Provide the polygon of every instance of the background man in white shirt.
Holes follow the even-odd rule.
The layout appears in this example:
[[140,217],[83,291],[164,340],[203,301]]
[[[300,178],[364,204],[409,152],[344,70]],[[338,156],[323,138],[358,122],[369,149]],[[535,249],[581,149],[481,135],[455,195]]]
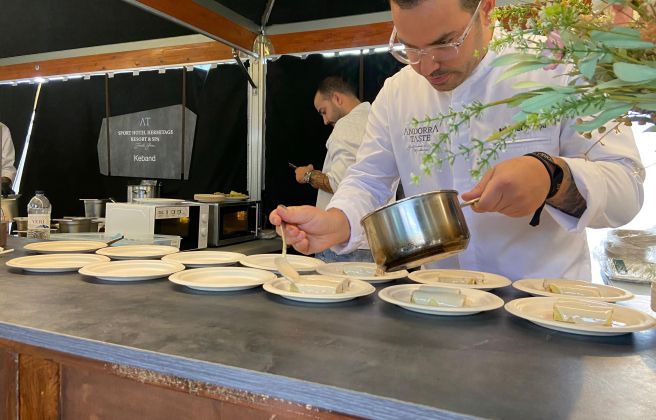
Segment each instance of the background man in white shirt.
[[14,166],[15,155],[15,151],[10,132],[7,126],[0,122],[0,136],[2,144],[1,165],[1,191],[2,195],[14,194],[12,193],[11,186],[16,174],[16,170]]
[[[296,181],[302,184],[307,184],[318,190],[316,208],[325,209],[346,173],[347,169],[355,162],[355,156],[363,138],[371,105],[367,102],[362,102],[357,98],[354,88],[340,77],[330,76],[325,79],[319,84],[314,99],[314,107],[322,118],[325,125],[331,124],[334,128],[326,143],[327,153],[321,170],[314,169],[313,164],[295,168]],[[329,249],[317,253],[316,257],[326,262],[349,261],[374,261],[365,240],[355,251],[342,255],[338,255]]]
[[[496,3],[492,0],[391,0],[391,13],[397,32],[395,44],[405,44],[410,65],[388,79],[373,104],[364,140],[353,165],[325,211],[306,206],[275,209],[269,219],[276,226],[283,219],[287,222],[286,235],[290,244],[302,253],[312,253],[330,247],[337,252],[347,252],[364,236],[359,221],[364,215],[385,203],[391,195],[390,186],[400,178],[407,195],[442,189],[462,191],[462,200],[481,199],[475,206],[463,210],[472,235],[468,248],[457,256],[438,262],[437,266],[494,272],[513,279],[554,277],[589,279],[591,274],[585,228],[619,227],[631,220],[642,206],[644,171],[630,130],[609,134],[602,145],[593,146],[573,129],[574,121],[566,120],[535,132],[523,133],[501,153],[478,183],[469,176],[474,160],[456,159],[453,165],[423,176],[416,185],[411,182],[412,174],[420,174],[423,155],[433,140],[432,136],[416,136],[408,129],[411,119],[439,115],[475,101],[486,103],[506,98],[518,92],[513,86],[522,80],[545,84],[567,84],[566,69],[532,71],[506,80],[499,80],[504,69],[489,66],[496,54],[486,49],[493,35],[489,13]],[[476,138],[484,138],[509,123],[517,110],[509,107],[496,107],[450,137],[448,146],[455,150]],[[529,225],[532,216],[545,204],[538,227]],[[524,154],[543,151],[553,162]]]

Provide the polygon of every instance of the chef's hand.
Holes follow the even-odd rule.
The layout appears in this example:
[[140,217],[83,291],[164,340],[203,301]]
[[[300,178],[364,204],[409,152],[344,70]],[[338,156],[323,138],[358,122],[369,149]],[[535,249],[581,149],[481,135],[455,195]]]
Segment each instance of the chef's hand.
[[467,201],[480,197],[480,201],[472,206],[473,210],[480,213],[487,212],[498,212],[510,217],[521,217],[531,215],[543,204],[550,189],[550,177],[548,171],[538,159],[522,155],[500,163],[489,170],[472,190],[462,194],[462,199]]
[[303,181],[305,173],[314,170],[313,165],[309,164],[310,165],[297,167],[295,170],[295,174],[296,180],[299,183],[304,183]]
[[326,211],[312,206],[300,206],[288,207],[280,206],[269,214],[269,221],[276,226],[276,231],[280,234],[281,221],[286,222],[285,235],[286,242],[291,245],[298,251],[304,254],[310,254],[322,251],[334,245],[348,241],[350,236],[350,226],[346,215],[340,210],[333,208]]
[[11,183],[10,179],[6,177],[2,177],[1,180],[1,195],[5,197],[15,194],[11,187]]

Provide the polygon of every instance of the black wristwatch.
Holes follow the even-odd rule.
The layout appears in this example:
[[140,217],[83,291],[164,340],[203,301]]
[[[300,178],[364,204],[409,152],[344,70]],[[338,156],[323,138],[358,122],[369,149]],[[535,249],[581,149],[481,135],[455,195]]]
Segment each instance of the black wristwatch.
[[548,172],[550,177],[550,188],[545,200],[540,207],[536,210],[530,223],[531,226],[535,226],[539,225],[540,216],[546,202],[549,199],[556,195],[559,190],[563,180],[564,174],[563,170],[554,160],[550,155],[544,152],[532,152],[523,156],[529,156],[537,159],[544,165]]

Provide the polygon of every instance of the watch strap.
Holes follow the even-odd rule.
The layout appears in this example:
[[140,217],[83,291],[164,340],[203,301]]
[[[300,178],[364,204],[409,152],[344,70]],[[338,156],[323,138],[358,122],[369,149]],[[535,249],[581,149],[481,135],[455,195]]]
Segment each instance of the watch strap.
[[540,217],[546,203],[546,201],[556,195],[560,188],[564,175],[563,169],[554,161],[553,157],[546,153],[538,151],[526,154],[524,156],[532,157],[540,161],[546,169],[550,178],[550,188],[545,200],[535,212],[529,224],[532,226],[538,226],[540,221]]

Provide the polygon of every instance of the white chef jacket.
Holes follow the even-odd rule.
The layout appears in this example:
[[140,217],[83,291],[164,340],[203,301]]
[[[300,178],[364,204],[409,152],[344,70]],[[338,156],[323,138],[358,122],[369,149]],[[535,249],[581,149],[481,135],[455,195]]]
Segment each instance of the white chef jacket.
[[14,166],[15,155],[15,151],[10,132],[7,126],[0,122],[0,135],[2,143],[1,172],[1,176],[14,180],[16,174],[16,170]]
[[[568,120],[535,132],[523,133],[499,155],[497,162],[536,151],[562,157],[569,166],[579,191],[586,200],[588,208],[579,219],[546,205],[538,227],[529,226],[530,217],[511,218],[499,213],[475,213],[469,208],[463,209],[471,236],[467,249],[458,255],[431,265],[437,267],[460,268],[497,273],[513,279],[553,277],[557,278],[590,279],[591,271],[585,228],[616,227],[629,222],[642,206],[644,173],[631,130],[626,128],[618,135],[610,134],[588,154],[589,160],[581,158],[596,139],[587,140],[572,128],[574,121]],[[364,215],[387,202],[392,193],[390,186],[400,177],[407,196],[440,189],[452,189],[462,193],[470,190],[476,183],[469,175],[474,161],[457,158],[453,165],[433,170],[432,175],[424,175],[420,168],[423,156],[435,138],[434,134],[440,127],[436,126],[415,130],[409,123],[414,117],[419,119],[448,112],[450,106],[456,110],[474,101],[485,103],[507,98],[519,91],[512,86],[522,80],[531,80],[545,84],[566,84],[565,77],[556,77],[562,69],[533,71],[502,81],[497,81],[505,68],[490,67],[490,63],[496,55],[490,50],[467,80],[450,92],[438,92],[420,75],[408,66],[387,80],[373,104],[364,140],[357,157],[328,207],[339,208],[347,215],[352,234],[348,243],[332,248],[339,253],[349,252],[364,236],[360,221]],[[490,133],[509,123],[518,109],[500,106],[487,110],[484,114],[451,138],[451,147],[455,152],[460,144],[468,144],[471,138],[486,139]],[[411,179],[412,174],[421,175],[420,183],[414,184]]]
[[[348,168],[355,162],[355,158],[357,151],[361,144],[363,139],[371,106],[369,102],[362,102],[351,110],[348,114],[338,120],[335,124],[333,130],[326,143],[327,151],[323,165],[322,171],[328,178],[332,190],[336,191],[340,183],[344,177]],[[334,194],[319,189],[316,204],[318,208],[325,209]]]

